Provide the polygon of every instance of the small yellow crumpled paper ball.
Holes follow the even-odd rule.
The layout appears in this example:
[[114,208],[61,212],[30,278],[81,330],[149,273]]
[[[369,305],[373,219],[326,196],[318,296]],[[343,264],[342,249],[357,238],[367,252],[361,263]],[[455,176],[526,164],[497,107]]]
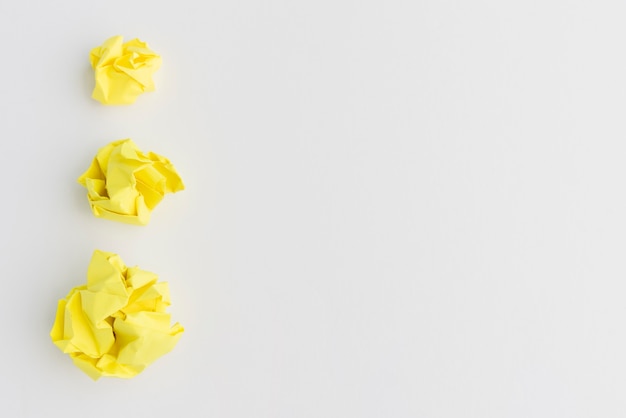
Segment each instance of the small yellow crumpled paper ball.
[[170,314],[165,312],[170,303],[169,286],[164,282],[159,282],[156,274],[133,267],[126,267],[117,254],[95,250],[87,271],[87,284],[73,288],[65,299],[59,300],[55,321],[50,336],[55,345],[70,356],[78,367],[95,380],[103,376],[129,378],[138,374],[158,358],[172,350],[185,330],[178,322],[170,327],[171,319]]
[[145,225],[149,222],[152,210],[163,198],[166,193],[173,193],[184,190],[184,184],[170,161],[164,157],[151,152],[146,154],[140,151],[131,139],[125,139],[115,141],[100,149],[88,170],[79,177],[78,182],[88,190],[88,199],[95,216],[108,219],[136,225]]
[[110,38],[101,46],[94,48],[90,53],[90,61],[95,73],[95,87],[91,96],[104,104],[118,105],[134,103],[137,97],[145,91],[154,91],[155,87],[152,78],[153,73],[157,71],[161,64],[161,57],[149,48],[146,43],[136,39],[123,43],[123,36],[115,36]]

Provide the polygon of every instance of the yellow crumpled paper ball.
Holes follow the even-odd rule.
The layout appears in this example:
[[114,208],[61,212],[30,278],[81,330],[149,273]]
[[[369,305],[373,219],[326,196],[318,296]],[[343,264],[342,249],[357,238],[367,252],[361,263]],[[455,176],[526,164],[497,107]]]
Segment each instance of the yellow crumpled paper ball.
[[131,139],[123,139],[111,143],[99,150],[90,167],[79,177],[78,182],[88,190],[88,199],[95,216],[107,219],[138,225],[145,225],[149,222],[152,210],[163,198],[166,193],[174,193],[184,189],[184,184],[170,161],[164,157],[151,152],[146,154],[140,151]]
[[73,288],[65,299],[59,300],[55,321],[50,335],[55,345],[70,356],[78,367],[95,380],[103,376],[129,378],[138,374],[158,358],[172,350],[185,330],[178,322],[170,327],[171,319],[170,314],[165,312],[170,303],[169,286],[164,282],[159,282],[156,274],[133,267],[126,267],[117,254],[95,250],[87,271],[87,284]]
[[134,103],[137,97],[145,91],[154,91],[155,87],[152,78],[153,73],[157,71],[161,64],[161,57],[149,48],[146,43],[136,39],[123,43],[123,36],[114,36],[105,41],[103,45],[92,49],[90,53],[90,61],[95,73],[95,87],[91,96],[104,104],[118,105]]

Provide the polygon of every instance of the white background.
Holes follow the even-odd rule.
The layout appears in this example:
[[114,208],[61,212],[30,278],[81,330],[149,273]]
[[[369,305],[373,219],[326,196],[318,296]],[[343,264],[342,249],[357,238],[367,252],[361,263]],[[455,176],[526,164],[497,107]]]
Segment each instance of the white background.
[[[626,278],[625,117],[626,111],[625,4],[621,1],[418,1],[317,0],[313,1],[0,1],[1,63],[0,67],[1,291],[0,401],[3,417],[394,417],[626,417]],[[126,263],[156,272],[171,285],[173,318],[187,328],[177,347],[133,380],[105,379],[93,383],[48,338],[58,299],[83,281],[93,249],[117,252]],[[188,189],[165,198],[146,228],[93,218],[83,189],[75,182],[102,145],[124,137],[173,160]],[[164,59],[155,79],[158,88],[127,107],[106,107],[90,98],[94,80],[88,60],[89,50],[115,34],[147,41]]]

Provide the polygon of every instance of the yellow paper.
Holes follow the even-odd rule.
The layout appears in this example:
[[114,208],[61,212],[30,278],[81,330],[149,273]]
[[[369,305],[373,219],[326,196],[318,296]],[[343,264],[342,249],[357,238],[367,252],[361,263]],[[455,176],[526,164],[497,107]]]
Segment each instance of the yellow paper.
[[146,225],[150,219],[151,212],[154,208],[163,198],[166,193],[174,193],[184,189],[184,184],[170,161],[164,157],[151,152],[145,154],[139,150],[134,142],[129,139],[115,141],[100,149],[88,170],[79,177],[78,182],[87,188],[90,205],[95,216],[107,219],[138,225]]
[[170,326],[171,321],[170,314],[165,312],[170,303],[168,283],[159,282],[156,274],[133,267],[127,268],[117,254],[95,250],[87,272],[87,284],[72,289],[65,299],[59,300],[56,318],[50,335],[54,344],[73,359],[74,363],[94,380],[104,376],[127,378],[133,377],[158,358],[172,350],[185,330],[179,323]]
[[141,93],[149,91],[154,91],[155,87],[152,78],[153,73],[157,71],[161,64],[161,57],[148,48],[147,44],[136,39],[123,43],[123,36],[114,36],[109,39],[101,46],[92,49],[90,56],[90,61],[95,73],[95,87],[91,96],[105,105],[132,104]]

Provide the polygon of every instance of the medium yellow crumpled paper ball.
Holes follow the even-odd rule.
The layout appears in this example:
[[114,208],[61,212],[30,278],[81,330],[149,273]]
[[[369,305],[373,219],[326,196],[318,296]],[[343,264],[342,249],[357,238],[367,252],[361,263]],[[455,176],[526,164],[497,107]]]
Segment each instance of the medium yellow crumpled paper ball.
[[161,64],[161,57],[149,48],[146,43],[136,39],[123,43],[123,36],[114,36],[105,41],[103,45],[92,49],[90,53],[90,61],[95,73],[95,87],[91,96],[104,104],[118,105],[134,103],[137,97],[145,91],[154,91],[155,87],[152,78],[153,73],[157,71]]
[[159,282],[156,274],[133,267],[126,267],[118,255],[97,250],[93,254],[87,273],[87,284],[73,288],[65,299],[59,300],[55,321],[50,336],[55,345],[70,356],[78,367],[95,380],[103,376],[129,378],[138,374],[158,358],[172,350],[185,330],[178,322],[170,327],[171,319],[170,314],[165,312],[170,303],[169,286],[164,282]]
[[125,139],[115,141],[100,149],[88,170],[79,177],[78,182],[88,190],[88,198],[94,215],[103,218],[138,225],[145,225],[149,222],[152,210],[163,198],[166,193],[173,193],[184,190],[184,184],[170,161],[164,157],[151,152],[146,154],[140,151],[131,139]]

